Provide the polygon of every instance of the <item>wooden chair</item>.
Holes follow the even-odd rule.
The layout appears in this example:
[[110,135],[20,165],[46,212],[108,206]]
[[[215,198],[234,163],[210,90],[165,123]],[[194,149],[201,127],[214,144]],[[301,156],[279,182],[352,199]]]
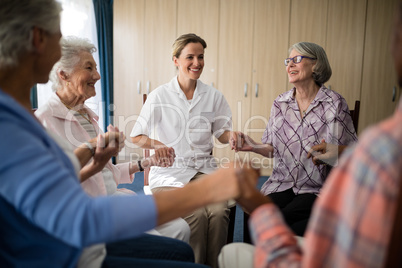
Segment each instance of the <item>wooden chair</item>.
[[356,133],[357,133],[359,119],[360,105],[360,101],[358,100],[356,100],[354,110],[350,110],[350,114],[352,118],[353,123]]
[[[236,206],[235,202],[232,202],[234,203],[229,205],[230,209],[229,219],[230,219],[228,228],[228,232],[227,243],[229,243],[233,242],[234,231],[234,227],[236,211]],[[143,189],[145,194],[152,194],[152,193],[149,187],[149,176],[150,168],[146,168],[145,170],[144,168],[144,187]],[[150,150],[148,149],[143,149],[143,157],[149,157],[150,155]],[[143,104],[144,104],[147,98],[147,94],[143,94]]]
[[[143,189],[145,194],[147,195],[151,195],[152,193],[149,187],[149,175],[150,169],[149,167],[144,169],[144,185]],[[145,158],[150,156],[150,150],[148,149],[143,149],[143,157]],[[147,94],[143,94],[143,104],[144,104],[147,98]]]

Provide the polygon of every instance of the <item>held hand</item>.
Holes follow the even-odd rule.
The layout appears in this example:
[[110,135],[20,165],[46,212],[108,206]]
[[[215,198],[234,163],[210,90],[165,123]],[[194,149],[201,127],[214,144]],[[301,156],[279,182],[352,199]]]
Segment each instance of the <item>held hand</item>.
[[116,140],[116,144],[118,144],[119,151],[120,151],[124,148],[125,136],[123,133],[124,132],[119,131],[118,127],[115,127],[111,125],[110,124],[107,128],[108,132],[113,133],[109,138],[112,139],[114,138]]
[[250,213],[255,209],[263,204],[271,202],[270,199],[263,195],[256,187],[258,180],[259,176],[260,176],[259,172],[250,173],[248,169],[240,169],[236,171],[236,176],[240,191],[238,198],[236,200],[243,208],[245,212]]
[[[146,159],[146,162],[147,166],[143,168],[154,166],[156,166],[169,167],[173,165],[175,154],[173,157],[173,161],[168,161],[170,162],[165,164],[162,160],[161,164],[157,159],[156,154],[154,154],[152,155]],[[173,149],[173,153],[174,155],[174,151]],[[169,165],[166,165],[167,164]]]
[[340,155],[340,154],[346,146],[330,144],[331,143],[326,143],[324,139],[323,139],[320,144],[313,146],[309,151],[307,155],[307,158],[312,158],[312,160],[315,165],[328,164],[332,166],[335,164]]
[[163,167],[168,167],[173,165],[174,159],[176,157],[174,149],[171,147],[160,147],[156,149],[155,150],[155,154],[153,155],[154,159],[155,165]]
[[238,182],[237,174],[243,174],[251,180],[255,181],[254,186],[259,176],[259,170],[252,167],[250,162],[244,163],[237,162],[233,162],[218,169],[215,173],[217,177],[213,179],[213,187],[212,191],[215,197],[220,199],[217,201],[220,201],[237,198],[241,196],[242,186]]
[[257,145],[253,139],[247,135],[241,132],[235,131],[233,132],[231,132],[230,140],[229,142],[232,150],[235,150],[235,152],[242,151],[252,151],[255,146]]
[[101,171],[105,166],[112,156],[116,155],[119,151],[118,148],[113,145],[114,140],[107,145],[108,146],[104,146],[105,142],[105,138],[104,135],[99,135],[97,138],[97,144],[96,148],[95,153],[93,156],[93,160],[91,164],[93,168],[97,170],[97,172]]

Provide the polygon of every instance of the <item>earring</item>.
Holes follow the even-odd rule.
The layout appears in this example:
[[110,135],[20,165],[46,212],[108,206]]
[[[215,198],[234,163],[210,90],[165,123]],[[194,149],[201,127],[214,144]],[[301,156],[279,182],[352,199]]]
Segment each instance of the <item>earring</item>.
[[69,86],[69,82],[67,82],[66,86]]

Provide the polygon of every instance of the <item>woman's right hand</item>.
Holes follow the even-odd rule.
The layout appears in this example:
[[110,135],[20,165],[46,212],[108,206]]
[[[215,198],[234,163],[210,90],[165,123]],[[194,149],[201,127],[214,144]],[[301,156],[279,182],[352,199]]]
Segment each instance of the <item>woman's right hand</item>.
[[174,149],[172,147],[168,147],[162,146],[155,149],[155,154],[151,157],[153,157],[152,162],[153,163],[158,166],[164,167],[168,167],[173,165],[174,159],[176,157]]
[[92,164],[100,169],[98,172],[104,168],[104,167],[111,158],[112,157],[117,155],[119,151],[120,151],[118,145],[117,147],[118,141],[115,141],[117,140],[113,138],[108,142],[106,142],[107,136],[109,139],[110,137],[116,134],[109,135],[112,133],[107,132],[109,133],[104,134],[100,134],[97,138],[97,144],[94,155],[93,156],[93,160]]
[[253,151],[253,148],[257,145],[253,139],[247,135],[239,131],[235,131],[231,132],[230,140],[229,142],[232,150],[235,150],[235,152],[242,151]]
[[105,140],[107,140],[107,141],[106,145],[111,142],[112,142],[112,145],[118,147],[118,151],[116,154],[122,150],[124,148],[125,136],[123,133],[124,132],[119,131],[118,127],[115,127],[111,125],[110,124],[107,128],[108,132],[105,135]]
[[97,137],[88,141],[91,143],[96,143],[96,147],[92,159],[93,161],[81,168],[80,174],[81,182],[85,181],[85,180],[99,172],[102,171],[106,164],[110,161],[111,157],[117,155],[119,151],[119,146],[117,146],[118,142],[114,136],[120,136],[120,134],[115,132],[107,133],[98,135]]

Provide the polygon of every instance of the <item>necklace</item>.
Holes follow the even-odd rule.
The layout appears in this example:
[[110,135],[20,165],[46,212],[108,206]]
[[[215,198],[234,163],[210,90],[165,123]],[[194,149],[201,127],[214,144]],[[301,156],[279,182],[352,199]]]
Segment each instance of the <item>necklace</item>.
[[89,116],[85,116],[85,113],[84,113],[79,110],[75,110],[70,106],[65,103],[59,98],[62,103],[70,110],[74,111],[78,113],[87,121],[88,121],[88,123],[92,124],[91,120],[90,120]]

